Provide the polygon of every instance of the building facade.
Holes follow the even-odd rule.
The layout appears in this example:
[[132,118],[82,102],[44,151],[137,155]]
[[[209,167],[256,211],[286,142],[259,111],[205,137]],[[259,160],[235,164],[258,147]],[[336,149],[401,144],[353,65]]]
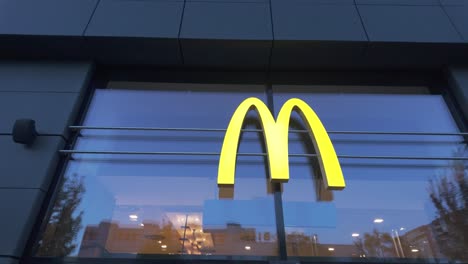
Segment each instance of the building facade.
[[[35,263],[208,263],[463,263],[468,262],[468,157],[467,153],[468,83],[468,0],[42,0],[0,0],[0,264]],[[276,165],[271,158],[281,153],[272,151],[282,138],[268,139],[273,130],[266,120],[275,120],[291,98],[301,99],[324,126],[333,146],[346,187],[330,188],[331,173],[327,173],[321,138],[309,111],[296,105],[287,124],[289,182],[270,181]],[[238,144],[226,136],[231,119],[243,100],[254,97],[263,103],[249,107],[242,120]],[[223,144],[232,144],[234,185],[218,184],[218,175],[227,171],[219,167]],[[259,115],[263,106],[269,114]]]

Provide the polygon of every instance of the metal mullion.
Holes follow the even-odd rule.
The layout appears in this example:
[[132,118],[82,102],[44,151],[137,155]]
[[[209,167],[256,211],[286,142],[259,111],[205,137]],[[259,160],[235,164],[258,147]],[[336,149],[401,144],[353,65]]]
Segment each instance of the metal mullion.
[[[277,234],[278,240],[279,258],[282,260],[287,260],[287,254],[286,235],[284,218],[284,214],[282,198],[282,187],[281,183],[271,183],[273,188],[274,194],[274,202],[276,222]],[[274,109],[274,102],[272,85],[269,82],[266,86],[267,106],[272,114],[276,121],[276,117]],[[269,174],[269,168],[267,168],[268,177],[272,177]],[[266,161],[265,164],[269,164]]]

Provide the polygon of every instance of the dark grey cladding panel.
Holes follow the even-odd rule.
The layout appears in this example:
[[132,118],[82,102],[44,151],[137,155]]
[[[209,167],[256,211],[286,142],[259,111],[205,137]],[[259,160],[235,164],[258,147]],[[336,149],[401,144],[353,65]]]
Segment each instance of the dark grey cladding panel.
[[2,161],[0,164],[0,170],[2,177],[0,177],[0,188],[30,188],[41,189],[47,191],[58,161],[59,156],[57,151],[63,147],[64,141],[61,137],[55,136],[41,136],[37,137],[33,145],[29,146],[18,144],[13,141],[11,136],[0,136],[0,157],[2,157]]
[[356,0],[273,0],[271,1],[280,2],[294,4],[299,2],[306,3],[322,5],[343,5],[341,4],[350,5],[354,5],[354,1]]
[[337,65],[347,68],[357,68],[365,66],[364,58],[364,54],[366,46],[366,42],[337,42],[315,41],[280,41],[276,40],[272,52],[271,67],[273,70],[282,69],[287,70],[310,69],[320,69],[320,70],[337,67]]
[[272,41],[256,41],[212,40],[181,39],[181,43],[185,66],[192,67],[204,67],[227,68],[236,68],[262,70],[266,70],[268,65],[272,45]]
[[78,107],[80,95],[77,93],[39,93],[17,92],[0,92],[0,133],[11,133],[15,119],[28,118],[36,120],[36,127],[39,134],[53,134],[57,135],[64,134],[67,130],[67,126],[71,124],[72,119]]
[[452,44],[432,43],[403,43],[387,42],[373,43],[371,42],[366,51],[366,55],[365,59],[370,65],[374,65],[374,68],[382,68],[380,69],[403,67],[409,69],[439,69],[444,67],[448,64],[455,64],[465,62],[468,60],[468,46],[462,43]]
[[440,5],[440,4],[439,0],[356,0],[356,2],[359,6],[359,4],[378,5],[413,5],[411,6],[418,5]]
[[462,6],[446,6],[444,7],[447,13],[454,25],[462,36],[465,42],[468,42],[468,1],[467,4]]
[[441,4],[445,6],[456,5],[460,6],[461,5],[468,5],[468,0],[440,0]]
[[122,0],[101,0],[89,25],[85,33],[86,36],[119,37],[134,37],[157,38],[177,38],[179,33],[180,24],[184,5],[183,1],[165,1],[143,0],[136,1]]
[[468,118],[468,67],[451,67],[449,70],[449,80],[459,106],[462,108],[462,110],[466,121]]
[[17,264],[18,262],[18,260],[13,258],[7,257],[0,257],[0,264]]
[[33,225],[36,221],[39,210],[45,194],[40,189],[4,189],[0,188],[0,212],[2,212],[2,217],[0,217],[0,256],[9,256],[20,257],[28,239]]
[[87,56],[87,51],[83,48],[84,44],[84,38],[81,36],[56,36],[34,35],[0,35],[0,57],[4,60],[46,60],[72,60],[76,61],[91,60],[93,59]]
[[0,62],[0,92],[6,91],[17,92],[81,92],[85,81],[90,77],[90,73],[92,68],[90,63],[72,63],[32,62],[28,63],[22,62],[5,62]]
[[366,41],[367,38],[356,8],[354,4],[346,2],[339,4],[317,4],[317,2],[297,1],[272,0],[272,11],[275,40],[313,40],[336,41]]
[[269,3],[270,0],[185,0],[188,2],[221,2],[230,3],[237,2],[254,3]]
[[452,25],[449,19],[443,10],[441,6],[409,6],[397,5],[393,6],[381,5],[358,5],[366,30],[371,41],[406,42],[452,43],[461,42],[462,40],[460,36]]
[[107,64],[146,65],[169,66],[180,66],[182,62],[179,42],[177,38],[166,39],[160,38],[131,38],[109,37],[88,37],[86,45],[96,62],[102,64]]
[[82,35],[97,3],[97,0],[42,0],[38,1],[34,0],[0,0],[0,34],[44,35],[53,35],[80,36]]
[[244,2],[187,2],[185,7],[183,21],[181,31],[181,38],[192,39],[249,40],[270,40],[273,38],[271,21],[270,6],[264,3]]

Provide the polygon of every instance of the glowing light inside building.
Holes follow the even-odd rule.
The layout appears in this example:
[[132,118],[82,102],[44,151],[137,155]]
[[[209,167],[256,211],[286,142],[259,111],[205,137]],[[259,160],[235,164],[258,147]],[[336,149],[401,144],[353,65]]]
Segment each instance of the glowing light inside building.
[[138,215],[132,214],[130,215],[129,216],[130,220],[132,221],[136,221],[138,219]]

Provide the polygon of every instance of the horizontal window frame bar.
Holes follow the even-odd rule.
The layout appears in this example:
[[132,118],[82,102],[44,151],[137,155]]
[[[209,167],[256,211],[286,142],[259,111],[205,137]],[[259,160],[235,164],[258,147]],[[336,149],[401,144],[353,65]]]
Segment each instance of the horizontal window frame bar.
[[[69,129],[73,131],[90,130],[116,130],[139,131],[178,131],[182,132],[186,131],[197,132],[226,132],[227,129],[207,128],[170,128],[148,127],[117,127],[83,126],[69,126]],[[328,131],[329,134],[345,134],[368,135],[408,135],[421,136],[425,135],[430,136],[468,136],[468,132],[451,133],[447,132],[434,133],[430,132],[395,132],[373,131]],[[263,132],[263,129],[242,129],[241,132]],[[289,130],[289,132],[298,133],[309,133],[309,130]]]
[[[95,154],[99,155],[103,154],[122,155],[151,155],[182,156],[218,156],[221,154],[217,152],[151,152],[129,151],[99,151],[77,150],[65,150],[63,149],[58,152],[63,155],[78,154]],[[414,156],[370,156],[348,155],[337,155],[338,158],[355,159],[384,159],[407,160],[468,160],[468,157],[436,157]],[[237,156],[267,156],[267,153],[238,153]],[[318,154],[289,154],[290,157],[318,157]]]
[[405,264],[447,263],[449,263],[447,259],[437,258],[428,259],[408,258],[385,258],[371,257],[367,258],[337,257],[329,257],[319,256],[315,257],[307,256],[289,256],[287,260],[279,260],[278,256],[247,256],[249,257],[235,255],[229,256],[217,255],[207,256],[185,255],[162,255],[148,254],[148,256],[144,255],[138,255],[138,258],[123,257],[113,256],[97,258],[73,257],[31,257],[22,259],[22,263],[27,264],[94,264],[98,263],[105,264],[152,264],[156,262],[163,264],[179,264],[183,263],[200,264],[237,264],[242,263],[249,264],[253,263],[258,264],[272,264],[277,263],[292,264],[303,263],[301,264],[316,263],[355,263],[378,264],[386,263]]

